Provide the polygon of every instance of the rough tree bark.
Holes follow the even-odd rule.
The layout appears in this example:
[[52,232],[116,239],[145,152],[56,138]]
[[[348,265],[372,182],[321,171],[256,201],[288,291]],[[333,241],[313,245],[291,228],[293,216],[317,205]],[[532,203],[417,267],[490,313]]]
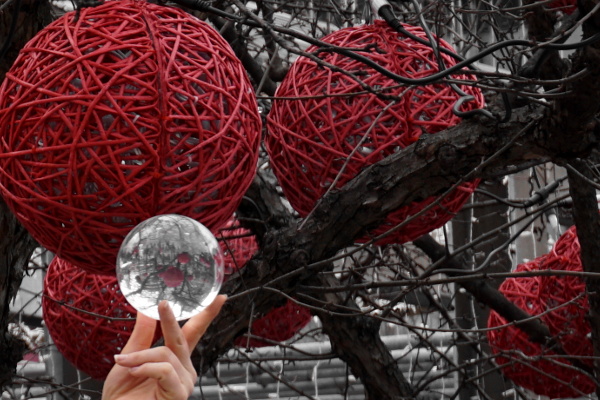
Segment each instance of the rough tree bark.
[[[600,216],[598,212],[598,203],[595,187],[591,184],[593,177],[587,165],[578,160],[574,160],[570,163],[572,168],[568,170],[569,188],[573,203],[573,213],[581,249],[581,258],[584,271],[600,273],[600,260],[598,256],[600,252]],[[586,277],[586,289],[590,306],[588,317],[592,330],[592,342],[594,346],[594,369],[598,377],[600,370],[600,278]],[[600,387],[598,387],[596,393],[600,396]]]
[[46,0],[5,0],[0,2],[0,7],[4,8],[0,13],[0,83],[4,78],[5,74],[13,63],[22,47],[41,29],[49,23],[53,19],[50,3]]
[[9,382],[15,370],[17,364],[22,358],[25,347],[21,340],[11,335],[7,330],[10,319],[9,308],[11,300],[15,295],[21,283],[24,269],[36,245],[29,235],[16,220],[4,202],[0,200],[0,355],[0,388]]
[[[435,135],[425,135],[415,144],[379,163],[368,168],[342,189],[331,192],[320,204],[310,218],[300,224],[294,220],[286,227],[269,230],[268,225],[262,249],[248,264],[241,277],[228,283],[225,288],[231,297],[222,314],[216,320],[199,345],[201,368],[205,369],[230,346],[231,340],[247,326],[252,302],[256,312],[266,312],[277,291],[292,294],[298,282],[306,282],[328,266],[328,262],[317,263],[350,244],[362,230],[381,221],[389,211],[408,203],[441,193],[462,177],[467,179],[499,176],[559,157],[566,153],[586,153],[596,145],[600,131],[598,125],[580,134],[581,140],[561,149],[542,148],[537,143],[542,112],[540,107],[524,107],[514,111],[512,121],[501,125],[495,121],[474,119]],[[404,390],[401,383],[392,388],[388,387],[386,399],[400,398],[411,393]],[[543,342],[548,336],[547,331],[540,327],[542,333],[538,340]],[[375,378],[368,375],[359,377],[364,381]],[[362,368],[350,365],[354,373]],[[429,185],[422,185],[425,180]],[[262,288],[252,290],[246,288]]]
[[[600,110],[598,99],[600,88],[600,44],[597,43],[586,47],[577,52],[573,60],[573,71],[587,70],[586,79],[576,80],[566,85],[566,89],[572,91],[573,95],[568,98],[559,100],[553,103],[553,113],[548,119],[547,134],[540,142],[547,138],[546,144],[557,149],[587,131],[597,129],[598,123],[597,115]],[[600,221],[595,189],[593,185],[593,175],[583,161],[578,159],[577,154],[569,154],[568,150],[562,154],[571,167],[568,171],[569,189],[574,203],[573,212],[581,248],[581,255],[584,272],[600,272],[600,263],[598,257],[600,253]],[[589,315],[592,331],[592,339],[594,346],[594,355],[600,356],[600,279],[587,278],[586,283],[590,308]],[[583,40],[600,32],[600,14],[596,13],[583,24]],[[598,4],[598,0],[580,0],[578,4],[582,13],[589,12]],[[600,360],[595,358],[594,363],[595,376],[600,378]],[[600,396],[600,385],[596,392]]]

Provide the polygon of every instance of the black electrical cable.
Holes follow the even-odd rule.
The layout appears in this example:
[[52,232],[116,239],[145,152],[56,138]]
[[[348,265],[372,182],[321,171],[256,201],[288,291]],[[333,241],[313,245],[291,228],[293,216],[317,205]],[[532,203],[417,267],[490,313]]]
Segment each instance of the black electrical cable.
[[[487,110],[477,108],[467,111],[461,111],[460,109],[464,103],[474,101],[476,97],[467,93],[454,83],[448,83],[451,89],[461,97],[454,103],[452,110],[453,114],[462,118],[468,118],[478,114],[482,115],[489,118],[494,119],[495,117],[492,113]],[[440,47],[424,18],[417,0],[411,0],[412,3],[417,13],[420,24],[429,42],[428,47],[431,47],[438,64],[438,70],[441,71],[446,70],[446,66],[444,60],[440,54]],[[380,8],[380,15],[383,8],[390,11],[386,13],[389,16],[385,19],[389,26],[395,29],[394,26],[402,26],[396,18],[390,5],[388,4]],[[399,23],[393,23],[393,21],[388,21],[389,18]],[[397,30],[400,33],[407,30],[403,29],[401,31]]]
[[[430,46],[430,42],[426,40],[421,37],[417,36],[406,30],[400,21],[396,17],[393,12],[391,5],[387,4],[381,7],[378,12],[379,16],[391,27],[398,32],[421,44],[425,45]],[[448,55],[454,58],[458,61],[465,61],[464,57],[463,57],[451,50],[446,48],[440,48],[439,51]]]
[[[465,67],[505,47],[516,46],[525,46],[532,47],[537,46],[526,40],[512,39],[506,41],[500,42],[465,60],[452,66],[441,72],[422,78],[411,79],[393,73],[380,66],[368,58],[359,54],[344,49],[331,47],[320,49],[320,52],[335,52],[360,61],[386,76],[399,82],[408,85],[426,85],[438,81],[443,78],[453,74]],[[600,41],[600,33],[597,33],[592,36],[578,43],[568,44],[559,44],[549,43],[538,45],[541,48],[548,48],[558,50],[570,50],[589,45]]]
[[[372,68],[383,75],[397,82],[407,85],[424,85],[431,84],[457,72],[477,61],[505,47],[516,46],[547,48],[557,50],[571,50],[586,46],[600,41],[600,32],[578,43],[567,43],[563,44],[551,43],[534,44],[527,40],[513,39],[497,43],[485,49],[481,52],[452,66],[438,73],[422,78],[409,78],[393,73],[367,57],[360,54],[355,50],[334,46],[311,37],[294,30],[276,26],[272,26],[270,29],[302,40],[310,44],[320,47],[315,53],[330,52],[341,54],[358,61]],[[202,0],[174,0],[180,5],[200,11],[208,12],[236,22],[260,28],[264,28],[263,24],[231,14],[212,6],[209,2]]]

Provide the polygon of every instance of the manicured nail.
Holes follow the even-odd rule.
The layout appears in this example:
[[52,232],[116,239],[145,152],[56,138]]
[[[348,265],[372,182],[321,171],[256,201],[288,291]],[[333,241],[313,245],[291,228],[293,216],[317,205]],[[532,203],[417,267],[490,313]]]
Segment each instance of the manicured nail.
[[118,355],[114,355],[115,362],[122,362],[126,360],[127,356],[128,355],[120,354],[116,354]]

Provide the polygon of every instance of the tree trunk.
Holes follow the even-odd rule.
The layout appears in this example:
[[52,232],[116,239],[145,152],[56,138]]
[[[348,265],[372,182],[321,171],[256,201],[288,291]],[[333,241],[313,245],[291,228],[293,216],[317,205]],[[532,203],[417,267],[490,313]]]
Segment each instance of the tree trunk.
[[0,82],[3,80],[6,73],[17,57],[21,48],[40,30],[52,21],[52,9],[50,4],[47,0],[5,0],[0,3],[2,7],[8,1],[12,2],[0,14]]
[[[9,309],[10,303],[20,286],[24,269],[36,245],[26,231],[22,228],[4,202],[0,198],[0,354],[4,355],[0,359],[0,388],[10,382],[18,361],[22,359],[25,346],[19,339],[10,335],[7,329],[9,321]],[[0,83],[4,78],[6,73],[18,55],[21,48],[41,29],[51,21],[52,16],[50,4],[45,0],[13,0],[0,14]]]
[[[318,302],[313,305],[318,306],[316,313],[322,323],[324,332],[328,335],[333,349],[340,359],[346,362],[355,376],[360,379],[365,389],[366,399],[371,400],[389,400],[412,399],[413,395],[411,386],[400,370],[397,362],[381,339],[379,332],[380,322],[367,315],[363,315],[354,302],[347,299],[346,293],[328,293],[324,291],[317,295]],[[339,287],[340,283],[329,275],[314,278],[312,285],[319,287]],[[355,310],[352,315],[346,310],[349,308]],[[305,299],[304,295],[300,297],[301,301]],[[338,309],[341,304],[344,308]]]
[[[568,172],[570,194],[573,200],[573,212],[579,241],[581,249],[581,259],[584,271],[589,272],[600,273],[600,239],[600,216],[598,210],[598,203],[594,186],[590,184],[592,176],[587,166],[577,160],[571,164],[572,168]],[[586,277],[586,289],[590,308],[588,316],[591,327],[594,358],[594,369],[596,377],[600,376],[600,278]],[[596,392],[600,397],[600,385]]]
[[29,235],[16,220],[4,202],[0,199],[0,354],[4,355],[0,359],[0,388],[10,382],[18,361],[22,359],[25,346],[18,338],[12,336],[7,330],[10,319],[10,303],[20,286],[24,269],[36,245]]

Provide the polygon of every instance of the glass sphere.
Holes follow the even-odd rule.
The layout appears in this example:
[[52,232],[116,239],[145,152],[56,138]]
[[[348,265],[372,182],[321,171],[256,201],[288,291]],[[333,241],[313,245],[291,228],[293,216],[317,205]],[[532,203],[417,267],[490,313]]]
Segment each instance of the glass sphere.
[[215,237],[204,225],[189,217],[173,214],[166,214],[149,218],[133,228],[123,241],[117,256],[117,277],[121,291],[129,303],[138,311],[155,319],[159,319],[158,304],[163,300],[168,300],[177,320],[185,320],[198,313],[208,306],[218,294],[224,275],[224,264],[222,251]]

